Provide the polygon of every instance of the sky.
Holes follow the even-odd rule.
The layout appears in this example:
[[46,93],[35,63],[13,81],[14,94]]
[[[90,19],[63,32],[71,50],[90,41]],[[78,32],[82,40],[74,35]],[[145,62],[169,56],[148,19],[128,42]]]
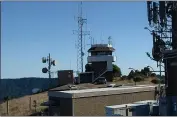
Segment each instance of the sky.
[[[70,69],[77,70],[77,63],[76,65],[77,55],[76,42],[78,36],[72,32],[78,29],[77,19],[78,15],[78,10],[80,2],[2,2],[1,21],[2,26],[1,27],[1,75],[2,78],[10,78],[33,77],[47,77],[47,74],[43,74],[41,70],[42,68],[48,65],[41,62],[41,57],[47,57],[50,52],[52,59],[57,60],[57,66],[52,67],[52,71]],[[84,40],[85,45],[84,50],[85,51],[84,64],[86,64],[87,50],[90,46],[90,37],[94,38],[95,43],[108,43],[108,37],[111,36],[113,45],[116,50],[114,54],[117,58],[116,64],[121,68],[123,74],[126,75],[130,72],[129,67],[140,70],[146,66],[152,66],[156,71],[156,62],[154,62],[148,58],[145,52],[151,52],[152,48],[152,37],[148,31],[143,28],[148,26],[147,16],[146,1],[140,2],[83,2],[83,18],[87,18],[87,24],[84,25],[84,31],[90,31],[90,35],[84,36],[85,42]]]

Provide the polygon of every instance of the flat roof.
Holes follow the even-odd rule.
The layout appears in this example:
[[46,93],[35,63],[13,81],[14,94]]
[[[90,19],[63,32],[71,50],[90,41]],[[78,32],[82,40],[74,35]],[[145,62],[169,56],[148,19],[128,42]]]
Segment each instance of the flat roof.
[[138,103],[139,104],[133,103],[130,103],[126,104],[116,105],[108,106],[104,107],[107,109],[116,109],[121,108],[119,109],[124,108],[127,106],[129,108],[130,107],[137,106],[144,105],[146,104]]
[[142,101],[133,102],[135,103],[138,104],[143,103],[141,104],[145,103],[143,104],[153,103],[157,103],[157,100],[146,100]]
[[59,91],[53,91],[48,92],[48,96],[54,97],[69,98],[76,98],[85,97],[98,96],[109,95],[118,94],[127,93],[138,92],[147,91],[151,91],[155,89],[155,86],[127,86],[125,87],[118,87],[114,88],[110,87],[106,88],[101,88],[89,89],[75,90]]

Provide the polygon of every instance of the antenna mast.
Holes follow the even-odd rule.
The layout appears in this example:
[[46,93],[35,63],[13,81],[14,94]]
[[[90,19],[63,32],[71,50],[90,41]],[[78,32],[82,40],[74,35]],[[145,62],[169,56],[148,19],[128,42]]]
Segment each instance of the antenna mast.
[[[177,61],[177,15],[177,2],[175,1],[161,1],[157,2],[147,1],[148,20],[149,24],[149,25],[152,29],[152,31],[145,27],[145,29],[148,29],[152,35],[153,39],[153,45],[152,52],[153,58],[151,59],[157,61],[157,66],[160,67],[160,76],[162,75],[161,72],[161,68],[162,64],[164,64],[165,74],[165,90],[159,90],[163,92],[164,92],[166,100],[167,102],[165,106],[167,107],[167,115],[170,116],[177,116],[176,106],[177,100],[176,102],[177,96],[177,90],[176,92],[177,86],[177,69],[176,65]],[[160,95],[160,97],[163,97],[164,95]],[[160,84],[159,82],[159,86],[160,88]]]
[[108,44],[111,45],[111,36],[109,36],[108,39]]
[[83,40],[83,36],[88,35],[89,35],[89,32],[83,31],[83,27],[86,22],[87,24],[87,19],[84,19],[82,16],[82,2],[80,2],[80,8],[78,18],[78,30],[76,31],[78,35],[77,46],[76,45],[77,49],[77,72],[80,73],[78,72],[83,72],[83,65],[84,67],[83,63],[84,64],[83,60],[84,54],[83,49],[84,45]]

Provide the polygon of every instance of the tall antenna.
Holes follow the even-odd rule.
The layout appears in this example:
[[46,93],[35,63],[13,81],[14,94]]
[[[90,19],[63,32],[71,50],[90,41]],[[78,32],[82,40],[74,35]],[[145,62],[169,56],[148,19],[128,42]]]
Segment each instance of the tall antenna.
[[87,19],[84,19],[82,16],[82,2],[80,2],[80,5],[78,19],[78,30],[76,31],[78,35],[77,46],[77,72],[80,73],[78,72],[83,72],[84,60],[83,62],[84,54],[85,54],[83,50],[84,46],[83,36],[88,35],[89,35],[89,32],[85,31],[83,31],[83,27],[86,22],[87,24],[86,20],[87,22]]
[[[167,98],[170,97],[177,97],[177,92],[173,89],[177,89],[177,78],[176,80],[177,75],[176,70],[177,72],[177,68],[171,65],[174,61],[175,64],[177,61],[176,51],[177,47],[177,35],[176,37],[177,29],[177,2],[175,1],[165,1],[153,2],[147,1],[148,13],[148,19],[150,26],[153,29],[151,30],[150,31],[146,26],[145,29],[149,30],[152,35],[153,37],[153,45],[152,52],[153,58],[151,59],[157,61],[157,66],[160,67],[160,78],[161,76],[161,65],[164,64],[165,72],[165,93],[167,101],[166,106],[167,104],[166,112],[168,116],[177,116],[176,109],[176,100],[171,99],[173,98]],[[159,82],[159,86],[160,88],[160,84]],[[164,95],[160,95],[160,97],[162,96]],[[146,55],[150,56],[149,54]]]
[[108,44],[111,45],[111,36],[109,36],[108,39]]

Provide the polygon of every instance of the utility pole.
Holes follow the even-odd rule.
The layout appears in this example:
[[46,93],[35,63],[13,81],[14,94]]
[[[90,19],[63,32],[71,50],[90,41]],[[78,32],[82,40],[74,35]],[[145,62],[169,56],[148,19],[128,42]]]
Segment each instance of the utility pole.
[[[51,61],[50,52],[48,58],[49,59],[48,62],[48,69],[49,79],[51,79]],[[51,84],[51,81],[50,82]]]
[[52,85],[51,78],[51,66],[55,66],[56,64],[55,60],[54,59],[53,61],[51,57],[49,52],[49,55],[47,57],[43,57],[42,59],[42,63],[47,63],[48,64],[48,68],[44,67],[43,69],[42,67],[42,72],[44,73],[48,73],[49,81],[49,88],[53,87],[50,85]]

